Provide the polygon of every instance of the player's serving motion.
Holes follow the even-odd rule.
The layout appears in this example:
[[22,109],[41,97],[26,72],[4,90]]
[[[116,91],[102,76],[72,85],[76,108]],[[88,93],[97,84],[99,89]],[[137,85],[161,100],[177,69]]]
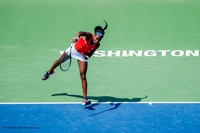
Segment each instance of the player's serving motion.
[[91,103],[92,102],[87,99],[87,81],[86,77],[88,62],[88,60],[98,48],[99,48],[101,39],[104,37],[105,31],[106,30],[108,26],[106,21],[104,19],[105,24],[106,24],[104,28],[103,28],[100,26],[96,26],[94,29],[94,34],[93,34],[89,32],[81,31],[77,32],[76,37],[71,40],[72,43],[70,47],[66,49],[66,51],[56,60],[55,61],[51,67],[45,74],[42,78],[42,80],[45,80],[49,78],[49,76],[53,74],[54,73],[54,69],[58,67],[60,64],[60,67],[62,63],[70,61],[71,64],[71,58],[73,58],[77,59],[78,63],[79,70],[82,88],[83,94],[83,100],[82,104],[83,106],[87,105]]

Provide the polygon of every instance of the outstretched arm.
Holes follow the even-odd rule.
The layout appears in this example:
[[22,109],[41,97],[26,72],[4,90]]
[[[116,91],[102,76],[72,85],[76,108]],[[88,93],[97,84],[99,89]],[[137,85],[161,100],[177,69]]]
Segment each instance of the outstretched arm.
[[90,32],[79,31],[78,33],[77,31],[76,38],[73,38],[71,42],[75,42],[78,41],[78,40],[81,36],[85,36],[86,38],[86,40],[90,38],[92,35]]

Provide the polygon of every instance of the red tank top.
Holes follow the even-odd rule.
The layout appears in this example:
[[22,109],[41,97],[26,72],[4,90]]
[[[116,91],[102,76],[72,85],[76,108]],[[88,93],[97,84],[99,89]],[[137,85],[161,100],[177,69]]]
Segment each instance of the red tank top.
[[90,41],[92,40],[92,36],[90,39],[86,40],[85,41],[83,37],[81,37],[75,44],[75,49],[80,53],[84,55],[86,55],[91,51],[97,47],[97,44],[90,45]]

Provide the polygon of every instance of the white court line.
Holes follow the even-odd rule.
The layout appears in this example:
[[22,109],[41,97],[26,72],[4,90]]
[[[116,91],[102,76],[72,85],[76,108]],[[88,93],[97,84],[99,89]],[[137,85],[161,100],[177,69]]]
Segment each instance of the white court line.
[[[150,104],[148,103],[155,104],[200,104],[200,102],[92,102],[92,104],[98,103],[103,104],[117,103],[128,104]],[[0,105],[9,104],[82,104],[82,102],[0,102]]]

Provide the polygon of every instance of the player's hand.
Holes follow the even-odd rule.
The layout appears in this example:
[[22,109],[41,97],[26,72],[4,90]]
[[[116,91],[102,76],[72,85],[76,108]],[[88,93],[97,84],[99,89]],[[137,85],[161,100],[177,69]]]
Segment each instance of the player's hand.
[[77,38],[73,38],[71,41],[73,43],[75,43],[77,40]]
[[72,39],[71,42],[73,43],[77,42],[80,38],[78,37],[76,37]]

